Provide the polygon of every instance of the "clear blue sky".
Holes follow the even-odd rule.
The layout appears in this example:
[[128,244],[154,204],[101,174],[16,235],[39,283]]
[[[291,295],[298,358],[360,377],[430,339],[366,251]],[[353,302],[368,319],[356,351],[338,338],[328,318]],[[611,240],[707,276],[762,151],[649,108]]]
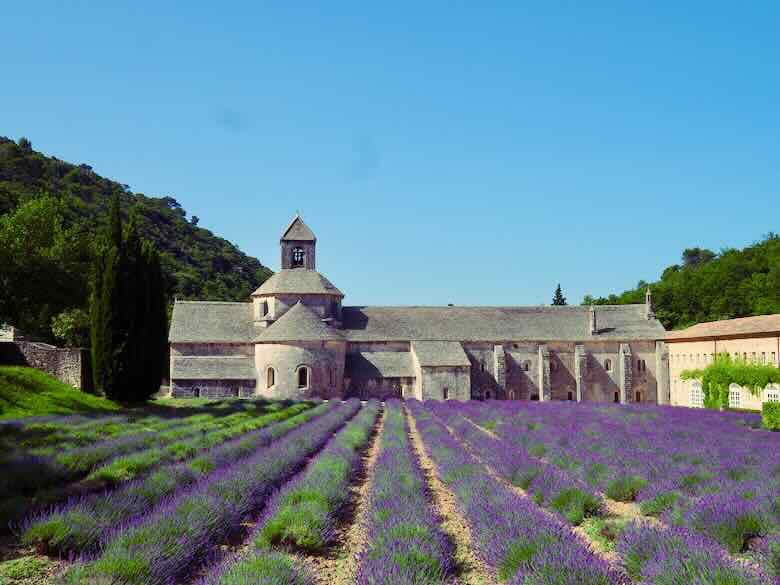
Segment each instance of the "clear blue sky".
[[639,279],[652,280],[688,246],[741,247],[780,227],[780,3],[774,2],[482,2],[276,2],[272,3],[30,2],[4,4],[0,64],[0,135],[29,137],[36,149],[94,169],[148,195],[172,195],[205,226],[277,270],[279,232],[298,208],[319,238],[318,267],[347,294],[347,304],[548,304],[558,281],[571,302],[632,287]]

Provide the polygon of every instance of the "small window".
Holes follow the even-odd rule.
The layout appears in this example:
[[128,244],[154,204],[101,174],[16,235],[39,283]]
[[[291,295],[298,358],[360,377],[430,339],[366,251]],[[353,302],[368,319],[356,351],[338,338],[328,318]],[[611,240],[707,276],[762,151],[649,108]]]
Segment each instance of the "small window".
[[771,359],[772,363],[776,363],[776,352],[772,352],[771,355]]
[[486,400],[490,400],[491,398],[491,393],[490,391],[486,391],[485,394],[485,398]]
[[518,344],[513,344],[513,348],[516,349],[518,349]]
[[615,403],[619,403],[620,401],[620,394],[617,390],[615,393],[614,391],[614,401]]
[[443,399],[444,400],[448,400],[449,396],[449,391],[448,387],[443,387],[442,393]]
[[481,367],[481,372],[485,372],[485,363],[483,360],[480,365]]
[[700,381],[695,380],[691,383],[690,398],[690,403],[691,407],[698,408],[703,408],[704,404],[704,397],[702,387]]
[[267,370],[267,378],[266,383],[267,381],[266,387],[268,388],[272,388],[275,384],[275,371],[273,367],[269,367]]
[[611,372],[612,370],[612,363],[611,359],[607,358],[604,362],[604,367],[607,372]]
[[743,361],[747,362],[748,358],[748,355],[745,351],[743,354]]
[[766,391],[766,402],[780,402],[780,389],[775,388],[771,388]]
[[303,266],[305,259],[305,254],[303,249],[299,247],[295,247],[292,251],[292,266],[295,267]]
[[572,391],[568,391],[567,396],[568,401],[573,401],[573,393]]
[[522,367],[523,371],[528,372],[530,369],[530,362],[529,360],[525,360],[522,364]]
[[728,398],[729,408],[733,408],[737,409],[741,408],[741,390],[737,385],[732,385],[729,389],[729,393]]
[[766,363],[766,352],[761,352],[761,363],[764,364]]
[[335,385],[335,369],[333,368],[331,368],[329,372],[330,380],[330,385],[333,386]]
[[515,397],[516,395],[514,390],[510,390],[508,396],[509,400],[515,400]]
[[531,400],[534,401],[539,401],[539,395],[537,394],[532,394],[531,396]]
[[635,393],[635,402],[640,403],[641,403],[642,399],[641,398],[641,393],[642,392],[638,391],[636,392]]
[[309,374],[307,366],[301,366],[298,371],[298,388],[307,388],[309,384]]

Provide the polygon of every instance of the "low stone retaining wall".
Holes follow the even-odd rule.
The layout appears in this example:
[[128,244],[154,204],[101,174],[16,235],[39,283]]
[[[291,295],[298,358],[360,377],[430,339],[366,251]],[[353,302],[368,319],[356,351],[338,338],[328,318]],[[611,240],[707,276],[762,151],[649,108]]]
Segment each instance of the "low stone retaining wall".
[[76,388],[87,391],[92,390],[92,380],[89,351],[79,348],[60,348],[44,343],[29,341],[9,341],[0,343],[0,364],[27,366],[41,370]]

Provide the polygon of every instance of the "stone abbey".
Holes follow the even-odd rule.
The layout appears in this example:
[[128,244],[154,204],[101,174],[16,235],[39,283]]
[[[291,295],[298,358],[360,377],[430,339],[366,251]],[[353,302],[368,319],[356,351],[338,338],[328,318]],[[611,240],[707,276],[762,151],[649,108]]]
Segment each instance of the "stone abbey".
[[664,341],[665,330],[654,314],[649,291],[645,304],[605,306],[424,307],[344,306],[344,294],[316,269],[316,236],[298,215],[281,236],[281,269],[252,293],[250,302],[176,301],[169,336],[171,352],[171,395],[181,397],[267,396],[277,398],[371,398],[560,400],[669,403],[668,362]]

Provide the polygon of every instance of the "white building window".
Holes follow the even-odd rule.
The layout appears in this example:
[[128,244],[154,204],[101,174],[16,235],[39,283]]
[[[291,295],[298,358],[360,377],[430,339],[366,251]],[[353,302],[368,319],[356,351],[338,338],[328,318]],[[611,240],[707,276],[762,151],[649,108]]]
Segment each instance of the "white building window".
[[698,380],[694,380],[691,384],[690,395],[690,406],[696,408],[704,408],[704,396],[701,384]]
[[780,402],[780,385],[774,385],[771,387],[767,388],[766,393],[766,402]]
[[604,365],[605,371],[610,372],[612,371],[612,363],[611,359],[607,358],[608,359],[605,359]]
[[729,408],[733,408],[737,409],[741,408],[741,387],[735,384],[731,384],[729,388],[729,393],[728,400]]

